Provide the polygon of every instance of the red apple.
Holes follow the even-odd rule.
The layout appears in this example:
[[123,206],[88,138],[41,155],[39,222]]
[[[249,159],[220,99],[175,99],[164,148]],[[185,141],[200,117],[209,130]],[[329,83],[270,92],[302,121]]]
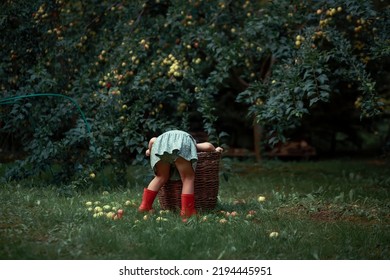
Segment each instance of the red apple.
[[123,217],[124,211],[123,209],[118,209],[117,213],[118,219],[121,219]]

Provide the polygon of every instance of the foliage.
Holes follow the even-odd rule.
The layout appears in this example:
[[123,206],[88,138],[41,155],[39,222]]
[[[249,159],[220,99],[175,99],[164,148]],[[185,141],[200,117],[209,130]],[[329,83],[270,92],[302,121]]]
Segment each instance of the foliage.
[[144,160],[143,154],[149,137],[171,128],[206,132],[213,143],[220,144],[219,130],[216,123],[221,112],[217,112],[215,104],[228,87],[239,94],[238,101],[249,105],[249,112],[270,131],[272,143],[282,137],[284,129],[296,126],[320,103],[330,101],[343,84],[347,84],[356,102],[356,109],[365,117],[376,117],[383,109],[375,78],[381,69],[377,62],[388,58],[388,9],[375,10],[371,2],[363,1],[247,1],[179,1],[175,0],[135,1],[84,1],[68,0],[44,1],[8,0],[1,3],[0,31],[6,35],[1,38],[0,86],[3,97],[12,97],[37,93],[54,93],[63,94],[76,101],[87,117],[92,133],[88,133],[77,109],[69,100],[58,98],[26,98],[13,104],[1,104],[1,133],[19,139],[28,155],[18,168],[10,171],[9,177],[18,177],[50,168],[55,163],[68,164],[58,181],[79,171],[84,175],[112,163],[120,176],[126,163]]
[[[377,93],[385,85],[377,85],[375,77],[383,70],[383,60],[389,58],[389,34],[387,29],[389,8],[377,12],[369,1],[311,1],[307,2],[297,1],[274,1],[264,13],[265,21],[258,17],[248,26],[253,35],[251,42],[257,38],[270,41],[269,34],[278,34],[272,39],[273,44],[261,43],[273,57],[272,73],[265,79],[256,81],[250,84],[247,90],[240,94],[238,100],[250,105],[250,113],[257,117],[258,122],[269,128],[271,140],[274,144],[285,137],[284,130],[299,127],[303,118],[325,110],[320,103],[332,101],[342,95],[341,104],[334,104],[335,111],[353,105],[342,117],[347,117],[360,111],[360,119],[374,118],[389,109],[383,103],[388,97]],[[327,110],[329,115],[335,112]],[[317,122],[313,126],[321,124]]]

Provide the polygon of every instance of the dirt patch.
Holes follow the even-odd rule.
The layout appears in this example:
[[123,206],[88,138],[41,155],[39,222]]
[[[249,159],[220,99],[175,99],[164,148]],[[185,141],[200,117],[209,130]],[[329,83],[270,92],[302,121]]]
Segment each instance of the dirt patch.
[[337,212],[327,209],[322,209],[317,212],[314,212],[309,214],[310,218],[314,220],[321,221],[329,222],[341,220],[342,213]]
[[18,227],[18,224],[9,224],[1,223],[0,226],[0,230],[3,229],[15,228]]
[[339,207],[332,205],[317,208],[316,210],[306,208],[302,205],[296,205],[298,206],[283,207],[278,209],[279,214],[287,215],[298,216],[302,218],[307,218],[319,222],[327,222],[329,223],[342,221],[365,225],[382,224],[390,224],[390,214],[373,217],[372,216],[360,215],[352,211],[347,207]]

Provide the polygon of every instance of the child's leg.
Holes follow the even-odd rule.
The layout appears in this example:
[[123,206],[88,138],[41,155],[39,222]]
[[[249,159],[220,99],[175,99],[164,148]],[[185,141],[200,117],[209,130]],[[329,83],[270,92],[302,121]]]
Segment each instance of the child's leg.
[[149,183],[148,188],[145,188],[144,191],[142,200],[141,204],[138,209],[141,212],[152,210],[152,205],[159,190],[161,186],[162,186],[166,183],[169,178],[170,172],[170,164],[162,161],[159,161],[156,165],[156,173],[154,179]]
[[193,194],[194,192],[194,183],[195,175],[191,162],[188,161],[181,157],[178,157],[175,162],[176,167],[180,175],[183,186],[182,190],[182,194]]
[[162,161],[158,161],[160,162],[157,162],[156,167],[155,176],[151,182],[149,183],[148,188],[150,190],[158,192],[160,188],[161,187],[168,181],[170,174],[170,164],[166,162]]
[[[178,170],[182,181],[183,189],[182,187],[181,204],[181,217],[186,218],[196,214],[195,206],[194,191],[194,183],[195,175],[194,171],[190,162],[180,157],[175,161],[177,170]],[[186,219],[182,220],[185,221]]]

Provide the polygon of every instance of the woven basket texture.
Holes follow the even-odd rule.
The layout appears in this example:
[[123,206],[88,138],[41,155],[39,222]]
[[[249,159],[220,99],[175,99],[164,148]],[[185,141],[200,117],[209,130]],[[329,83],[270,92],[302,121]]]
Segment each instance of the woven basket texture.
[[[197,210],[211,210],[216,207],[219,188],[219,166],[221,155],[219,152],[198,152],[198,160],[195,175],[194,187],[195,201],[195,206]],[[161,209],[166,210],[177,210],[181,208],[181,200],[182,184],[181,180],[170,180],[161,188],[158,194],[158,197]]]

